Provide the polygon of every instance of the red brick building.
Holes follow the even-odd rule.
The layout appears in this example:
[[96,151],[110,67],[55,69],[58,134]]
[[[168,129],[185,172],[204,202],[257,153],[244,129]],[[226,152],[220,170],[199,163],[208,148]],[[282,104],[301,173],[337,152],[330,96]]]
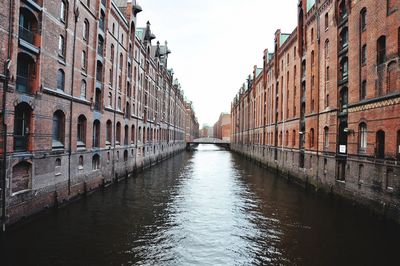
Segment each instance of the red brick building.
[[400,0],[375,1],[369,0],[352,1],[346,0],[304,0],[298,2],[298,24],[293,32],[286,34],[276,30],[274,54],[265,49],[262,69],[255,68],[252,75],[242,87],[232,103],[232,149],[261,161],[289,176],[294,176],[306,183],[360,202],[385,213],[400,221],[400,75]]
[[221,113],[221,114],[218,120],[214,125],[213,130],[213,134],[214,138],[217,138],[226,141],[230,141],[231,133],[231,115],[227,113]]
[[174,80],[173,72],[168,67],[169,50],[167,44],[154,43],[155,37],[148,22],[144,28],[137,27],[137,15],[142,9],[134,0],[68,1],[24,0],[18,1],[0,0],[0,28],[2,35],[0,42],[1,101],[2,137],[0,150],[2,163],[1,204],[4,222],[10,223],[48,206],[56,205],[95,188],[131,174],[135,169],[151,164],[185,148],[185,138],[191,138],[198,128],[195,114],[184,99],[179,83]]

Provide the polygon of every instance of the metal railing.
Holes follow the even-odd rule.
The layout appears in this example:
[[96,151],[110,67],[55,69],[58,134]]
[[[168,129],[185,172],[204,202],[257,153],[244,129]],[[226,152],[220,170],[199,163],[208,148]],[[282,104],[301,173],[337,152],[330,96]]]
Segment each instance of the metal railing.
[[24,26],[19,26],[19,38],[20,38],[32,44],[34,43],[34,32],[30,30],[23,27]]

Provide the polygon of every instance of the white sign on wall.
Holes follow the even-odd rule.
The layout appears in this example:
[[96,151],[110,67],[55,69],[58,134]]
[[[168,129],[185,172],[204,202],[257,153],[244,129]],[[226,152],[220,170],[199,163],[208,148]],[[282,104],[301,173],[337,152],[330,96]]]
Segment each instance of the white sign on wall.
[[340,145],[339,148],[339,152],[342,153],[346,153],[346,145]]

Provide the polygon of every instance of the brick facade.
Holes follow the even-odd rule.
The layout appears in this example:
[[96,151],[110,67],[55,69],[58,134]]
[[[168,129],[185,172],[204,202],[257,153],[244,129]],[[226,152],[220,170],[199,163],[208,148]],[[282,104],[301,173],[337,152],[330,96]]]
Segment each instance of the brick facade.
[[274,53],[264,50],[264,63],[260,71],[256,66],[252,75],[242,87],[232,103],[232,149],[251,157],[315,187],[355,200],[400,221],[400,74],[400,0],[381,1],[363,0],[304,0],[298,2],[298,25],[292,33],[276,32]]
[[[135,169],[150,165],[185,148],[185,139],[198,137],[198,124],[191,105],[185,101],[180,85],[168,67],[169,45],[156,42],[149,21],[144,28],[137,27],[137,15],[142,9],[135,1],[109,0],[88,1],[0,0],[0,29],[2,37],[0,41],[1,102],[2,136],[7,132],[6,139],[2,137],[0,150],[2,161],[6,161],[6,168],[2,167],[5,186],[1,191],[5,191],[6,201],[1,204],[7,211],[7,224],[47,207],[56,205],[95,188],[132,174]],[[11,63],[6,65],[8,58]]]

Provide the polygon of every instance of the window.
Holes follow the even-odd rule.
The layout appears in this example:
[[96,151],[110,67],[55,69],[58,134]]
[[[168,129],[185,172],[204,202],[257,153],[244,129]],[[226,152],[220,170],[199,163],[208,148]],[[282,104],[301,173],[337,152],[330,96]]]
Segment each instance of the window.
[[312,127],[310,130],[310,147],[314,147],[314,141],[315,139],[314,130]]
[[81,60],[82,69],[85,70],[87,69],[87,60],[86,51],[82,51]]
[[116,127],[116,141],[117,145],[119,145],[121,141],[121,126],[120,122],[117,122]]
[[87,43],[89,39],[89,23],[87,19],[85,19],[83,29],[83,41],[84,39]]
[[100,168],[100,156],[97,154],[95,154],[92,158],[92,170],[99,170]]
[[123,64],[123,55],[121,52],[119,62],[119,66],[120,70],[122,70]]
[[124,130],[124,144],[125,146],[128,145],[129,135],[129,129],[128,125],[125,125]]
[[330,128],[326,127],[324,129],[324,147],[327,148],[329,147],[329,129]]
[[55,175],[60,175],[61,173],[61,159],[59,158],[58,157],[55,161],[55,169],[54,167],[55,171]]
[[293,130],[292,137],[292,146],[295,147],[296,145],[296,130]]
[[346,0],[343,0],[339,5],[339,14],[341,19],[343,19],[347,17],[347,13]]
[[311,42],[314,42],[314,30],[315,29],[311,28]]
[[121,110],[122,106],[121,99],[120,95],[118,98],[118,110]]
[[329,16],[327,12],[325,15],[325,30],[328,30],[329,26]]
[[398,29],[398,55],[400,58],[400,26]]
[[397,11],[396,4],[396,0],[387,0],[387,15],[389,15],[396,11]]
[[64,36],[60,35],[59,37],[58,48],[58,55],[63,58],[65,57],[65,41]]
[[386,36],[381,36],[377,41],[377,64],[379,65],[385,62],[386,60]]
[[99,120],[95,120],[93,123],[93,147],[97,147],[96,148],[100,147],[100,122]]
[[87,85],[85,80],[82,80],[81,84],[80,95],[81,98],[86,98]]
[[360,123],[359,128],[359,150],[363,152],[365,152],[367,148],[367,125],[364,123]]
[[60,6],[60,20],[65,23],[67,18],[67,5],[65,1],[61,1]]
[[385,133],[383,130],[379,130],[376,134],[376,157],[380,159],[384,159],[385,155]]
[[18,92],[25,93],[32,93],[32,82],[35,78],[36,67],[34,61],[31,57],[24,53],[20,53],[18,54],[17,65],[17,70],[16,89]]
[[361,31],[364,31],[366,28],[366,18],[367,12],[366,8],[363,8],[360,13],[360,27]]
[[30,119],[32,110],[30,106],[28,104],[24,103],[20,103],[15,107],[14,120],[14,130],[13,134],[14,140],[14,150],[17,151],[26,151],[28,148],[29,129],[30,123]]
[[64,114],[60,109],[53,114],[53,120],[52,118],[53,123],[52,128],[52,144],[53,148],[63,148],[64,146],[64,122],[65,118]]
[[108,94],[108,106],[111,107],[112,107],[112,94],[110,91]]
[[341,32],[340,35],[340,48],[343,49],[347,47],[348,45],[348,30],[346,26]]
[[84,115],[80,115],[78,118],[77,133],[77,146],[80,147],[85,147],[86,139],[86,118]]
[[106,124],[106,144],[109,145],[111,144],[112,140],[112,124],[111,120],[108,120]]
[[95,91],[94,108],[94,110],[99,111],[101,110],[101,90],[100,88],[96,88]]
[[115,35],[115,23],[113,23],[112,26],[112,34]]
[[346,57],[342,59],[340,65],[340,71],[342,80],[344,80],[348,78],[348,61],[347,57]]
[[326,81],[327,83],[330,79],[330,68],[328,65],[326,68]]
[[348,101],[348,91],[347,87],[346,87],[342,89],[340,93],[340,101],[342,110],[345,109],[347,109]]
[[78,169],[82,170],[83,169],[84,161],[82,154],[80,157],[79,155],[78,165]]
[[64,91],[65,87],[65,75],[63,70],[59,69],[57,72],[57,89],[60,90]]
[[104,41],[102,37],[99,34],[98,39],[98,44],[97,51],[98,55],[103,56],[104,45]]
[[365,43],[362,47],[361,54],[361,65],[365,65],[366,64],[367,56],[367,46]]
[[366,80],[363,80],[361,84],[360,93],[360,100],[364,100],[366,98],[367,90],[367,84]]
[[127,162],[128,160],[128,152],[126,149],[124,152],[124,162]]
[[330,47],[330,43],[328,38],[325,42],[325,59],[328,59],[329,57]]

